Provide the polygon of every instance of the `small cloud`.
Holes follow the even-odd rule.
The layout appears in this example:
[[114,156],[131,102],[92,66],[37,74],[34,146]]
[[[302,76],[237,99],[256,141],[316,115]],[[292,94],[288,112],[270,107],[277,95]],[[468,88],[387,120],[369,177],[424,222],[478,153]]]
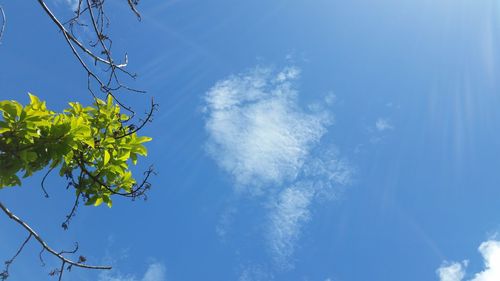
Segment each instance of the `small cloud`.
[[460,263],[457,262],[453,263],[445,263],[435,272],[439,275],[440,281],[462,281],[462,280],[465,275],[465,270],[467,263],[467,262]]
[[276,81],[279,82],[283,82],[291,80],[293,80],[299,77],[300,73],[300,69],[292,66],[293,67],[287,67],[282,70],[284,71],[279,72],[276,76]]
[[[494,239],[483,242],[478,249],[482,256],[484,261],[484,270],[478,273],[476,273],[472,279],[469,279],[469,281],[496,281],[500,280],[500,241]],[[465,261],[461,263],[456,263],[446,264],[440,267],[437,271],[441,281],[460,281],[464,280],[465,272],[468,263],[469,262]]]
[[139,278],[133,275],[123,275],[118,272],[114,274],[114,275],[107,271],[100,274],[98,280],[101,281],[166,281],[166,270],[164,265],[160,263],[151,263],[148,267],[142,278]]
[[165,281],[166,279],[166,271],[165,266],[159,263],[152,263],[148,268],[142,279],[142,281]]
[[390,130],[394,129],[394,128],[389,119],[383,118],[378,118],[375,124],[376,129],[381,132],[383,131]]
[[331,105],[336,104],[334,103],[338,100],[337,99],[336,95],[332,92],[329,93],[325,96],[324,101],[325,101],[327,105]]

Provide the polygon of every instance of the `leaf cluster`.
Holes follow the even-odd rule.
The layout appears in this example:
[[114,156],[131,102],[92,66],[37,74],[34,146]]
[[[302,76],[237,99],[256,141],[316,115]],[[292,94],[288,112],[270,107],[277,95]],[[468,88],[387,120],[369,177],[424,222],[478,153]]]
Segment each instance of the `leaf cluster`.
[[24,106],[16,101],[0,101],[0,111],[2,119],[0,119],[0,189],[10,186],[21,186],[21,177],[25,178],[42,169],[59,169],[59,175],[67,178],[70,186],[74,187],[77,197],[83,197],[87,205],[99,205],[105,202],[110,208],[112,204],[111,196],[115,194],[133,197],[146,182],[139,183],[135,180],[130,169],[130,164],[136,164],[139,156],[147,156],[147,151],[143,143],[150,141],[150,137],[138,136],[132,125],[127,127],[128,115],[120,113],[120,106],[115,103],[111,95],[108,95],[107,100],[96,99],[92,106],[85,107],[76,102],[69,103],[69,107],[59,114],[46,108],[46,103],[34,95],[29,94],[30,103]]

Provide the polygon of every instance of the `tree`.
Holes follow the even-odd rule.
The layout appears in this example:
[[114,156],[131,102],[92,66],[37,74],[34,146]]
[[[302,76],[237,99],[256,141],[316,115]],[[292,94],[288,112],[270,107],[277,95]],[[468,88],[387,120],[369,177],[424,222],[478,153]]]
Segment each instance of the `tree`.
[[[77,102],[69,102],[69,108],[59,113],[49,110],[45,102],[29,93],[29,103],[25,106],[16,101],[0,101],[0,189],[11,186],[18,186],[22,184],[21,179],[43,170],[47,172],[40,183],[46,197],[50,197],[44,186],[45,179],[54,169],[59,169],[59,175],[67,180],[67,187],[75,191],[75,200],[71,210],[62,224],[63,229],[67,229],[80,202],[94,206],[105,204],[111,208],[114,196],[133,198],[145,197],[146,191],[150,188],[149,177],[154,173],[151,167],[145,171],[143,179],[139,181],[132,176],[130,164],[136,164],[139,156],[147,156],[147,151],[144,144],[152,138],[138,135],[139,131],[151,121],[157,106],[151,99],[151,106],[142,119],[138,119],[133,108],[120,101],[118,95],[121,91],[144,92],[127,86],[122,82],[122,78],[135,79],[136,75],[127,71],[128,58],[126,54],[122,62],[118,63],[114,60],[111,49],[112,41],[106,32],[109,22],[104,9],[104,0],[78,0],[73,17],[64,23],[60,21],[43,0],[36,1],[59,30],[72,53],[86,73],[88,89],[94,100],[91,106],[84,106]],[[0,280],[6,280],[9,276],[9,268],[28,242],[34,239],[41,245],[42,249],[61,261],[61,267],[50,272],[62,281],[64,271],[76,267],[91,269],[111,269],[109,266],[87,265],[85,256],[79,256],[76,261],[66,258],[65,254],[76,254],[78,247],[71,251],[57,251],[51,248],[37,232],[0,202],[0,209],[11,219],[25,229],[28,235],[12,258],[6,261],[4,271],[0,273]],[[88,25],[82,22],[89,22],[95,38],[88,42],[82,42],[74,35],[79,29]],[[0,42],[5,32],[6,17],[3,9],[0,5]],[[138,0],[127,0],[128,5],[137,18],[142,19],[137,9]],[[95,62],[89,65],[88,60]]]

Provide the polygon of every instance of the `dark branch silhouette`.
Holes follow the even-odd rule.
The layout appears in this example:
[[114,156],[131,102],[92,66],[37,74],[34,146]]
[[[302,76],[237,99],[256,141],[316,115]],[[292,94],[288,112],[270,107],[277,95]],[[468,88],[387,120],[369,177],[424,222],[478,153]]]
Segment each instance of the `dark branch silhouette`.
[[[128,64],[128,56],[125,54],[123,63],[116,63],[113,58],[111,48],[112,42],[105,30],[109,23],[104,11],[104,0],[83,0],[79,1],[74,17],[65,23],[62,23],[43,0],[37,0],[45,12],[62,33],[73,54],[85,70],[88,76],[97,82],[100,90],[106,94],[123,89],[133,92],[144,93],[144,91],[131,88],[122,83],[117,72],[124,74],[130,78],[135,79],[137,75],[129,72],[126,68]],[[91,24],[95,38],[95,42],[91,42],[87,45],[75,37],[74,32],[74,26],[88,26],[80,22],[85,15]],[[82,54],[87,56],[93,61],[95,65],[100,64],[106,67],[103,71],[107,73],[107,77],[100,77],[83,59]],[[140,16],[135,7],[137,1],[129,1],[129,6],[133,7],[132,11],[140,18]],[[123,107],[129,109],[128,107]]]
[[9,276],[9,269],[11,265],[17,257],[22,251],[33,235],[30,232],[28,236],[25,240],[21,245],[20,247],[14,255],[10,260],[4,262],[5,266],[5,268],[4,270],[0,275],[1,280],[6,280]]
[[77,251],[68,252],[62,251],[58,252],[51,248],[45,241],[34,229],[21,219],[10,211],[1,201],[0,203],[0,208],[9,218],[13,220],[24,228],[29,234],[29,238],[25,241],[20,249],[14,258],[21,252],[28,240],[32,237],[42,246],[44,250],[48,252],[58,259],[63,263],[82,268],[90,269],[107,270],[111,269],[111,266],[90,265],[86,264],[81,261],[74,261],[64,256],[65,253],[73,253]]

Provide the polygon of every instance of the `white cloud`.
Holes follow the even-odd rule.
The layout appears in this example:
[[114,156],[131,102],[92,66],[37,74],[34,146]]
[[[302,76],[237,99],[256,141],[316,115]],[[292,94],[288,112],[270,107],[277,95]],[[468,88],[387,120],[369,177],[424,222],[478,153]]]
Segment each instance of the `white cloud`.
[[159,263],[152,263],[148,268],[142,279],[142,281],[162,281],[166,280],[166,271],[165,266]]
[[383,131],[390,130],[394,129],[394,128],[389,119],[385,118],[378,118],[375,124],[376,129],[379,131]]
[[296,68],[290,67],[275,75],[268,69],[260,68],[246,74],[233,76],[216,84],[206,95],[207,111],[206,129],[209,135],[208,150],[220,166],[234,177],[239,187],[246,186],[279,185],[286,181],[294,180],[298,174],[307,156],[311,146],[317,143],[326,131],[328,119],[324,114],[306,113],[298,107],[296,99],[297,94],[290,82],[297,77],[299,72]]
[[160,263],[151,263],[148,267],[142,278],[139,278],[133,275],[123,275],[119,273],[114,273],[114,276],[110,271],[102,272],[99,276],[99,281],[166,281],[166,270],[164,265]]
[[446,263],[444,264],[436,271],[440,279],[440,281],[462,281],[464,276],[465,276],[465,271],[466,263],[462,264],[462,263],[455,262],[457,263],[450,263],[452,264]]
[[[315,198],[324,194],[332,195],[333,186],[349,183],[352,172],[348,164],[340,159],[331,144],[320,143],[333,119],[327,108],[334,100],[334,94],[328,95],[323,102],[326,106],[318,103],[306,110],[299,106],[294,81],[300,76],[300,70],[295,67],[286,67],[282,71],[274,72],[268,68],[257,68],[244,74],[234,75],[215,84],[205,96],[206,130],[208,134],[208,152],[222,169],[232,176],[238,191],[246,191],[252,195],[264,195],[269,209],[266,236],[270,250],[276,263],[284,267],[293,254],[303,226],[310,218],[310,208]],[[218,224],[216,231],[221,237],[225,237],[228,224]]]
[[295,244],[299,236],[302,225],[310,219],[310,212],[309,207],[311,203],[314,193],[311,187],[306,184],[297,184],[299,185],[284,190],[279,194],[278,199],[275,203],[270,214],[270,220],[268,236],[271,251],[280,266],[287,266],[287,261],[294,252]]
[[492,240],[484,242],[480,245],[479,250],[483,257],[485,265],[485,270],[481,272],[476,274],[474,278],[470,281],[495,281],[500,280],[500,241]]
[[[480,245],[479,250],[483,258],[484,262],[484,270],[478,273],[476,273],[472,279],[469,279],[469,281],[496,281],[500,280],[500,241],[492,239],[484,242]],[[467,266],[467,261],[462,263],[454,263],[447,265],[443,266],[437,270],[437,272],[440,278],[440,281],[462,281],[465,275],[465,269]]]
[[302,169],[303,178],[314,181],[316,186],[321,185],[326,189],[330,189],[335,185],[346,185],[350,183],[353,175],[353,170],[346,160],[339,159],[338,152],[333,148],[326,148],[322,147],[316,154],[308,158]]

